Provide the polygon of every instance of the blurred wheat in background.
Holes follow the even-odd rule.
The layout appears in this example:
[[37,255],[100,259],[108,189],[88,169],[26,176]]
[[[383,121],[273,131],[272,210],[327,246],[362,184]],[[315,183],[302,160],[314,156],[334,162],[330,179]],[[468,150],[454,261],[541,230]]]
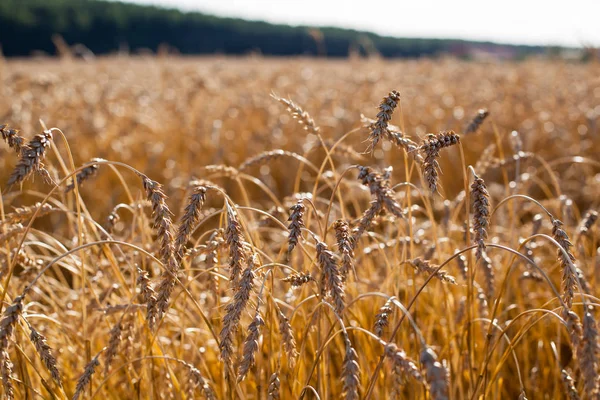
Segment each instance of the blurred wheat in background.
[[75,60],[10,60],[0,65],[1,181],[0,268],[3,301],[0,325],[0,373],[4,398],[277,399],[303,398],[390,399],[517,399],[599,399],[597,308],[597,274],[600,267],[598,216],[600,189],[600,81],[597,64],[539,61],[491,64],[444,59],[412,61],[233,58],[106,58],[86,62]]

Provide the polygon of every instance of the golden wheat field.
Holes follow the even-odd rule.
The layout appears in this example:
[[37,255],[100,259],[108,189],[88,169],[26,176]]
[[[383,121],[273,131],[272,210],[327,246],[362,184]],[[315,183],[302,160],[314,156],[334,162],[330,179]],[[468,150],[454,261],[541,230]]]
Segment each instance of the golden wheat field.
[[1,276],[0,367],[3,398],[34,399],[341,399],[600,399],[597,276],[600,266],[600,232],[595,224],[600,200],[600,69],[597,64],[534,60],[517,63],[472,63],[446,59],[410,61],[235,58],[112,58],[87,62],[75,60],[3,60],[0,64],[0,189],[0,272]]

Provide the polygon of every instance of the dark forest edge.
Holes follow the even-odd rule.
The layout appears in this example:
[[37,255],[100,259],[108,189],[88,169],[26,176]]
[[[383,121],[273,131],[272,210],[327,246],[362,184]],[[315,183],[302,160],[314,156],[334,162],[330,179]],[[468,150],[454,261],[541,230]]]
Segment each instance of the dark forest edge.
[[4,55],[8,57],[41,54],[56,55],[66,45],[98,54],[108,54],[126,50],[133,53],[167,51],[185,54],[226,54],[241,55],[253,53],[276,56],[295,56],[299,55],[339,57],[347,57],[352,54],[369,55],[377,54],[387,58],[433,56],[448,54],[464,58],[487,56],[496,58],[517,59],[532,55],[558,54],[562,49],[540,46],[510,45],[450,39],[422,39],[385,37],[371,33],[339,28],[323,28],[297,27],[231,18],[216,17],[196,12],[188,12],[151,6],[94,0],[1,0],[0,5],[0,43]]

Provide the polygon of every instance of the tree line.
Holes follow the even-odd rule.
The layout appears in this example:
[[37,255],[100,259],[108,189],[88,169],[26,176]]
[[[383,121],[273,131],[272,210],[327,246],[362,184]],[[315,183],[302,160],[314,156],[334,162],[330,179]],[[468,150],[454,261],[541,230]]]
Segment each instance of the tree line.
[[[349,29],[297,27],[231,18],[216,17],[197,12],[188,12],[152,6],[94,0],[0,0],[0,45],[5,56],[27,56],[38,51],[53,55],[57,53],[56,36],[60,35],[68,45],[82,44],[96,54],[109,54],[124,48],[134,51],[145,49],[155,52],[161,48],[169,48],[183,54],[247,54],[253,52],[274,56],[319,55],[334,57],[346,57],[350,54],[378,54],[384,57],[410,57],[433,56],[445,53],[464,55],[464,49],[476,43],[458,40],[393,38]],[[540,46],[510,46],[518,54],[538,53],[545,50]],[[489,43],[479,43],[492,48],[497,45]]]

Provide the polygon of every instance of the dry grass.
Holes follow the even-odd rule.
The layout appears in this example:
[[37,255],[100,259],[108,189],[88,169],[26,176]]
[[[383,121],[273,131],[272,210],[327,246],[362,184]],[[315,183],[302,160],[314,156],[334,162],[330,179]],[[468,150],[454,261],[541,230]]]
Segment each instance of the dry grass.
[[87,63],[75,61],[12,61],[0,63],[0,189],[0,277],[2,305],[0,324],[0,376],[4,398],[197,398],[286,399],[290,398],[413,399],[598,398],[597,278],[600,265],[597,213],[600,202],[600,82],[597,65],[534,61],[513,64],[480,64],[441,59],[404,62],[240,59],[108,59]]

